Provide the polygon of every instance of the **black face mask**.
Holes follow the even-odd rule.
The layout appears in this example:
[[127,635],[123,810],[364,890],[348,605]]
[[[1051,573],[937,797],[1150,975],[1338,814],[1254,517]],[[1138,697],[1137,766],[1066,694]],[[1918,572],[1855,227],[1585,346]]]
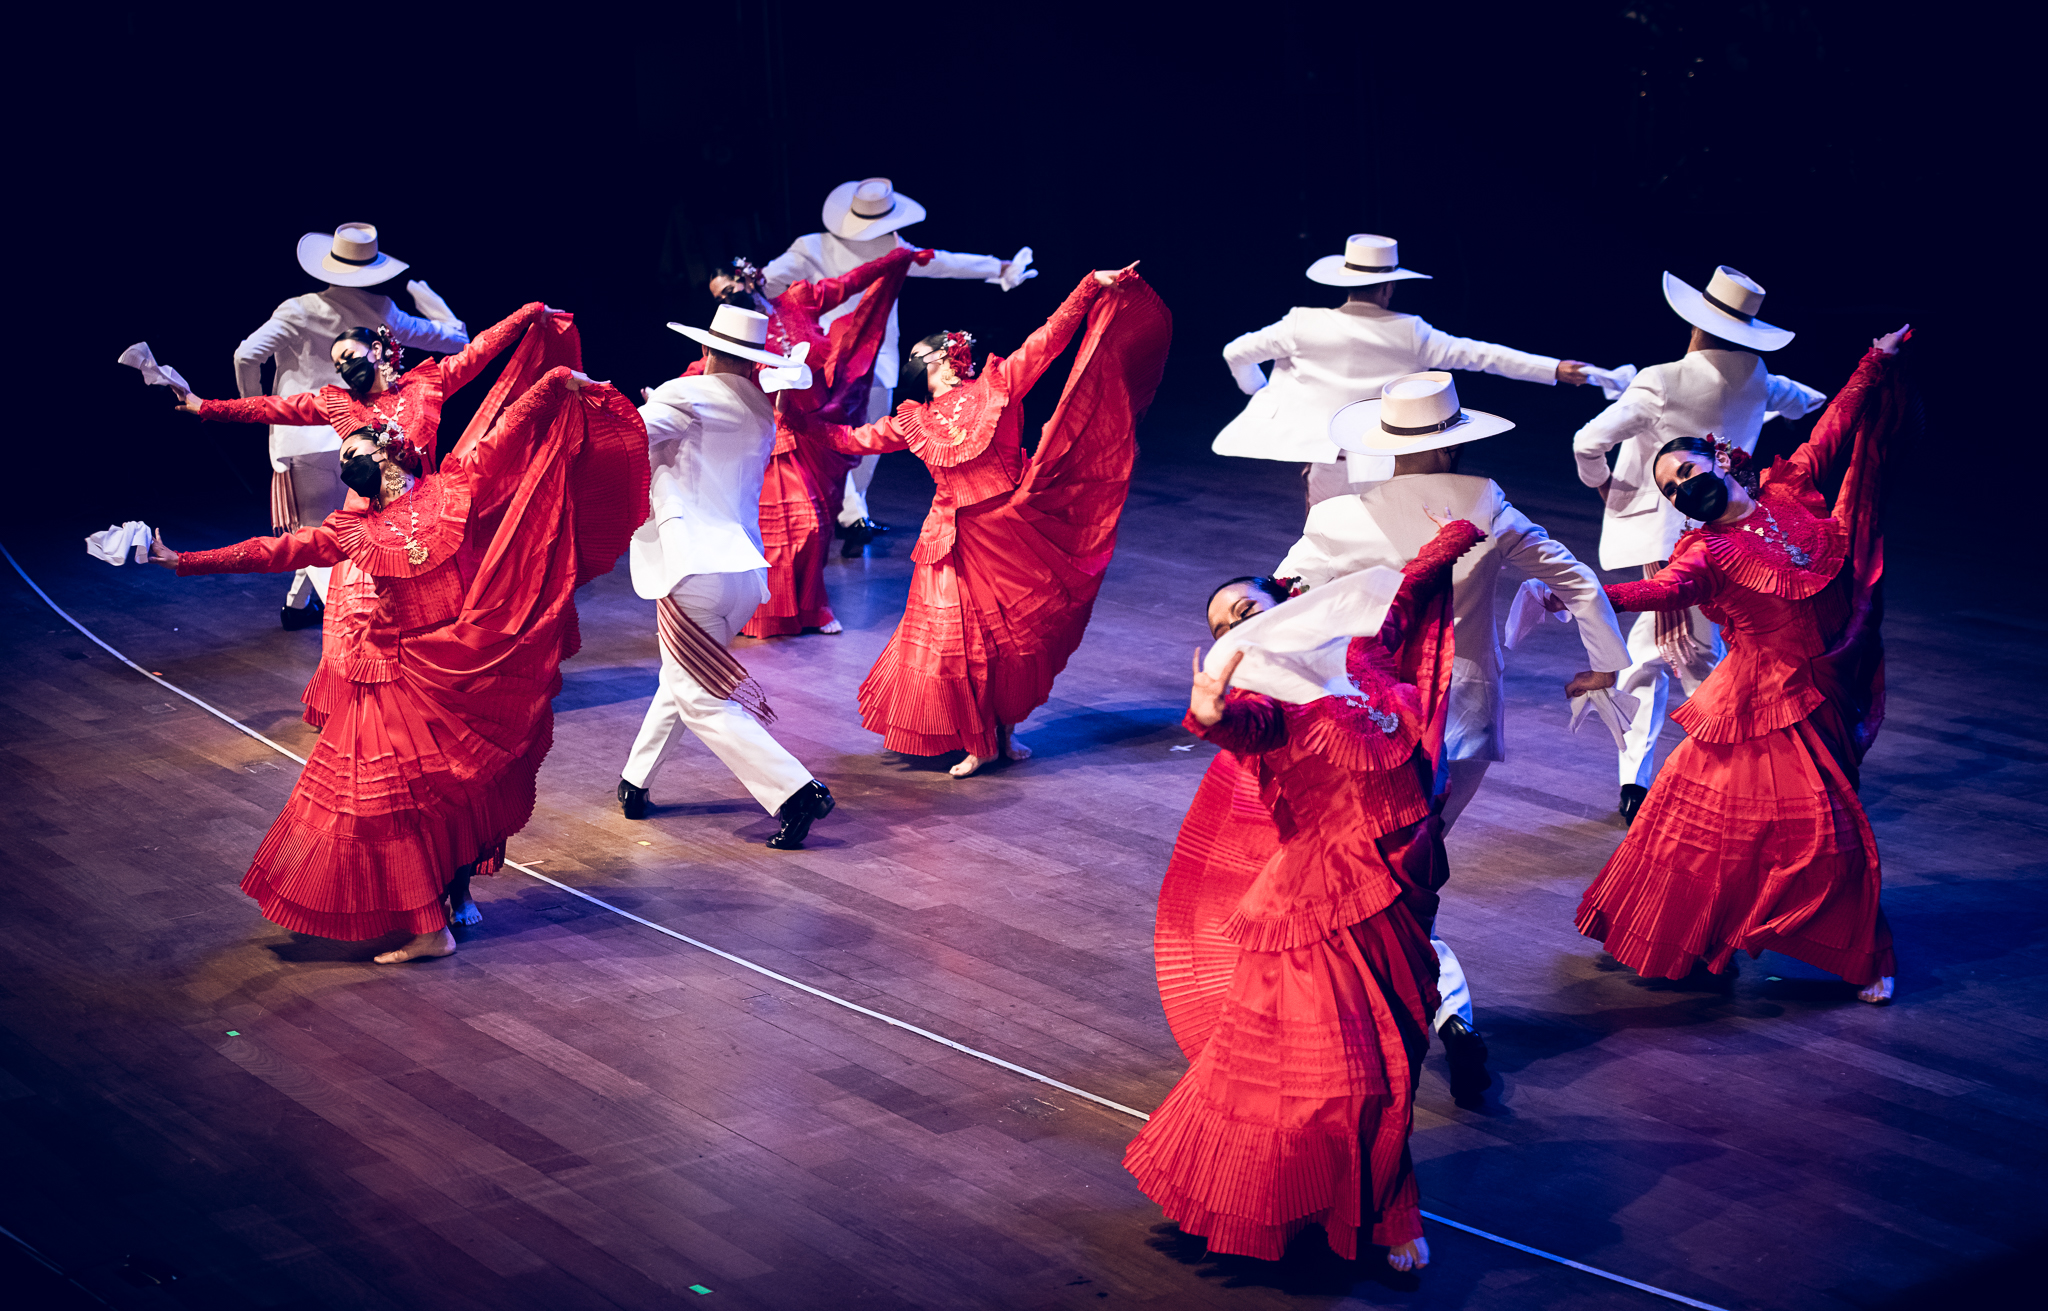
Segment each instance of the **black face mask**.
[[368,393],[377,376],[376,366],[365,356],[352,356],[335,367],[346,385],[354,393]]
[[340,475],[343,482],[351,489],[366,498],[375,499],[381,491],[383,484],[383,466],[372,455],[364,453],[352,456],[342,462]]
[[1715,472],[1699,473],[1678,485],[1671,497],[1673,505],[1687,518],[1709,524],[1724,513],[1729,503],[1729,494],[1724,478]]

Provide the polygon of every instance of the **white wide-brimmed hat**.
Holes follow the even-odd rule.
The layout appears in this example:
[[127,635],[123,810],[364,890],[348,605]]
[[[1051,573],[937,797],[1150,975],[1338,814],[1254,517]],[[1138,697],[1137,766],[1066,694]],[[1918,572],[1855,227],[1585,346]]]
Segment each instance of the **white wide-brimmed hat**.
[[354,287],[371,286],[388,280],[405,271],[410,265],[379,251],[377,229],[368,223],[348,223],[330,233],[308,233],[300,239],[297,249],[298,260],[307,273],[331,285]]
[[1760,284],[1729,266],[1718,266],[1704,291],[1696,289],[1666,271],[1662,277],[1663,292],[1669,305],[1682,319],[1718,337],[1761,352],[1777,350],[1794,340],[1795,332],[1769,324],[1756,317],[1765,294]]
[[1314,262],[1305,273],[1308,278],[1319,283],[1336,286],[1362,286],[1407,279],[1428,279],[1432,276],[1399,267],[1397,243],[1394,239],[1372,234],[1354,234],[1347,238],[1345,254],[1326,256]]
[[769,320],[762,313],[722,303],[717,308],[709,330],[671,322],[667,326],[672,330],[721,352],[756,362],[778,367],[789,366],[798,362],[765,349]]
[[915,201],[894,190],[890,178],[875,177],[841,184],[830,193],[823,206],[823,222],[828,231],[846,240],[865,240],[879,237],[920,221],[926,217],[926,210]]
[[1509,419],[1483,412],[1461,408],[1452,376],[1447,372],[1431,371],[1402,375],[1385,384],[1379,399],[1355,402],[1340,409],[1329,423],[1330,441],[1347,451],[1370,456],[1389,457],[1458,445],[1508,431],[1515,426]]

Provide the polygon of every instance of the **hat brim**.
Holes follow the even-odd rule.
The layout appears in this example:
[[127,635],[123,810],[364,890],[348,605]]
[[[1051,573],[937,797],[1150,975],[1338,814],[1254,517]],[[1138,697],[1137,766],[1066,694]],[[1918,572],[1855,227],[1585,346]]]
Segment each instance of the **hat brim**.
[[381,252],[370,264],[358,266],[343,263],[332,257],[333,233],[315,233],[302,236],[297,248],[297,260],[308,274],[330,285],[354,287],[373,286],[390,280],[408,269],[410,265]]
[[893,193],[895,203],[889,213],[870,219],[855,215],[852,210],[853,199],[860,182],[855,181],[842,184],[831,192],[824,205],[822,217],[826,230],[844,240],[853,241],[876,239],[921,221],[926,217],[926,209],[899,191]]
[[1388,272],[1378,273],[1360,272],[1347,268],[1343,255],[1332,255],[1320,258],[1307,269],[1306,275],[1310,280],[1324,285],[1341,286],[1363,286],[1401,280],[1420,279],[1429,280],[1433,276],[1400,267]]
[[1382,398],[1349,403],[1332,417],[1329,427],[1329,440],[1344,450],[1370,456],[1398,456],[1463,444],[1502,433],[1516,427],[1513,422],[1494,414],[1468,409],[1464,410],[1465,422],[1444,431],[1405,437],[1388,433],[1381,427]]
[[777,367],[789,366],[797,362],[790,358],[777,355],[762,349],[746,347],[732,341],[728,338],[716,336],[706,329],[672,322],[667,325],[670,329],[721,353],[737,356],[754,362]]
[[1790,343],[1796,334],[1792,331],[1753,319],[1746,322],[1708,303],[1703,292],[1690,286],[1666,271],[1662,279],[1664,295],[1670,307],[1685,321],[1718,337],[1761,352],[1775,351]]

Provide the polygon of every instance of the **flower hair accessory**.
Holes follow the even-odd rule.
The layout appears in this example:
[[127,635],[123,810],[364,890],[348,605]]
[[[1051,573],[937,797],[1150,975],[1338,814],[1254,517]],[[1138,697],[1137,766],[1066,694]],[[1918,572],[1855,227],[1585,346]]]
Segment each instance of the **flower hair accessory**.
[[744,256],[734,256],[725,275],[749,293],[760,294],[765,286],[765,278],[757,266]]
[[975,377],[975,368],[972,358],[972,349],[976,341],[971,333],[948,331],[945,338],[944,349],[947,361],[956,375],[964,381]]
[[1731,473],[1739,472],[1747,468],[1752,461],[1749,453],[1709,433],[1705,437],[1712,445],[1717,459],[1726,460]]

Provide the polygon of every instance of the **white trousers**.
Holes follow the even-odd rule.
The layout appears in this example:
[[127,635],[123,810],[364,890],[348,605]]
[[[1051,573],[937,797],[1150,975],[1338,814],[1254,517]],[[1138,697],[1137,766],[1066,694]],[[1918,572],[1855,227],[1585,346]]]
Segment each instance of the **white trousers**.
[[[1638,708],[1626,734],[1619,758],[1619,783],[1650,787],[1656,772],[1656,745],[1665,724],[1672,671],[1656,643],[1656,612],[1640,612],[1628,633],[1627,646],[1632,663],[1618,676],[1616,690],[1636,696]],[[1717,629],[1696,607],[1687,612],[1693,639],[1709,652],[1705,665],[1708,673],[1726,653]],[[1686,696],[1694,694],[1705,675],[1685,669],[1678,676]]]
[[[1473,1008],[1469,985],[1455,954],[1447,943],[1432,933],[1431,944],[1439,959],[1440,967],[1439,987],[1441,1003],[1432,1021],[1432,1029],[1437,1028],[1454,1015],[1460,1016],[1469,1028],[1473,1025]],[[1449,763],[1445,801],[1441,813],[1443,830],[1446,835],[1475,795],[1491,762],[1479,760],[1454,760]]]
[[[872,481],[880,455],[867,455],[847,474],[843,506],[838,518],[839,525],[849,525],[869,517],[866,492]],[[875,422],[890,413],[893,406],[893,390],[876,383],[871,388],[865,422]]]
[[[286,465],[302,525],[310,527],[319,524],[334,512],[342,508],[346,498],[346,489],[339,479],[339,459],[337,451],[318,451],[284,456],[278,461]],[[302,609],[317,595],[323,607],[327,602],[330,567],[309,566],[300,569],[293,576],[285,603],[287,608]]]
[[[635,787],[647,787],[671,748],[678,723],[686,727],[725,764],[770,815],[814,777],[736,701],[714,697],[663,649],[659,684],[621,777]],[[684,578],[669,594],[683,612],[718,643],[727,648],[763,598],[763,570],[749,572],[694,575]]]

